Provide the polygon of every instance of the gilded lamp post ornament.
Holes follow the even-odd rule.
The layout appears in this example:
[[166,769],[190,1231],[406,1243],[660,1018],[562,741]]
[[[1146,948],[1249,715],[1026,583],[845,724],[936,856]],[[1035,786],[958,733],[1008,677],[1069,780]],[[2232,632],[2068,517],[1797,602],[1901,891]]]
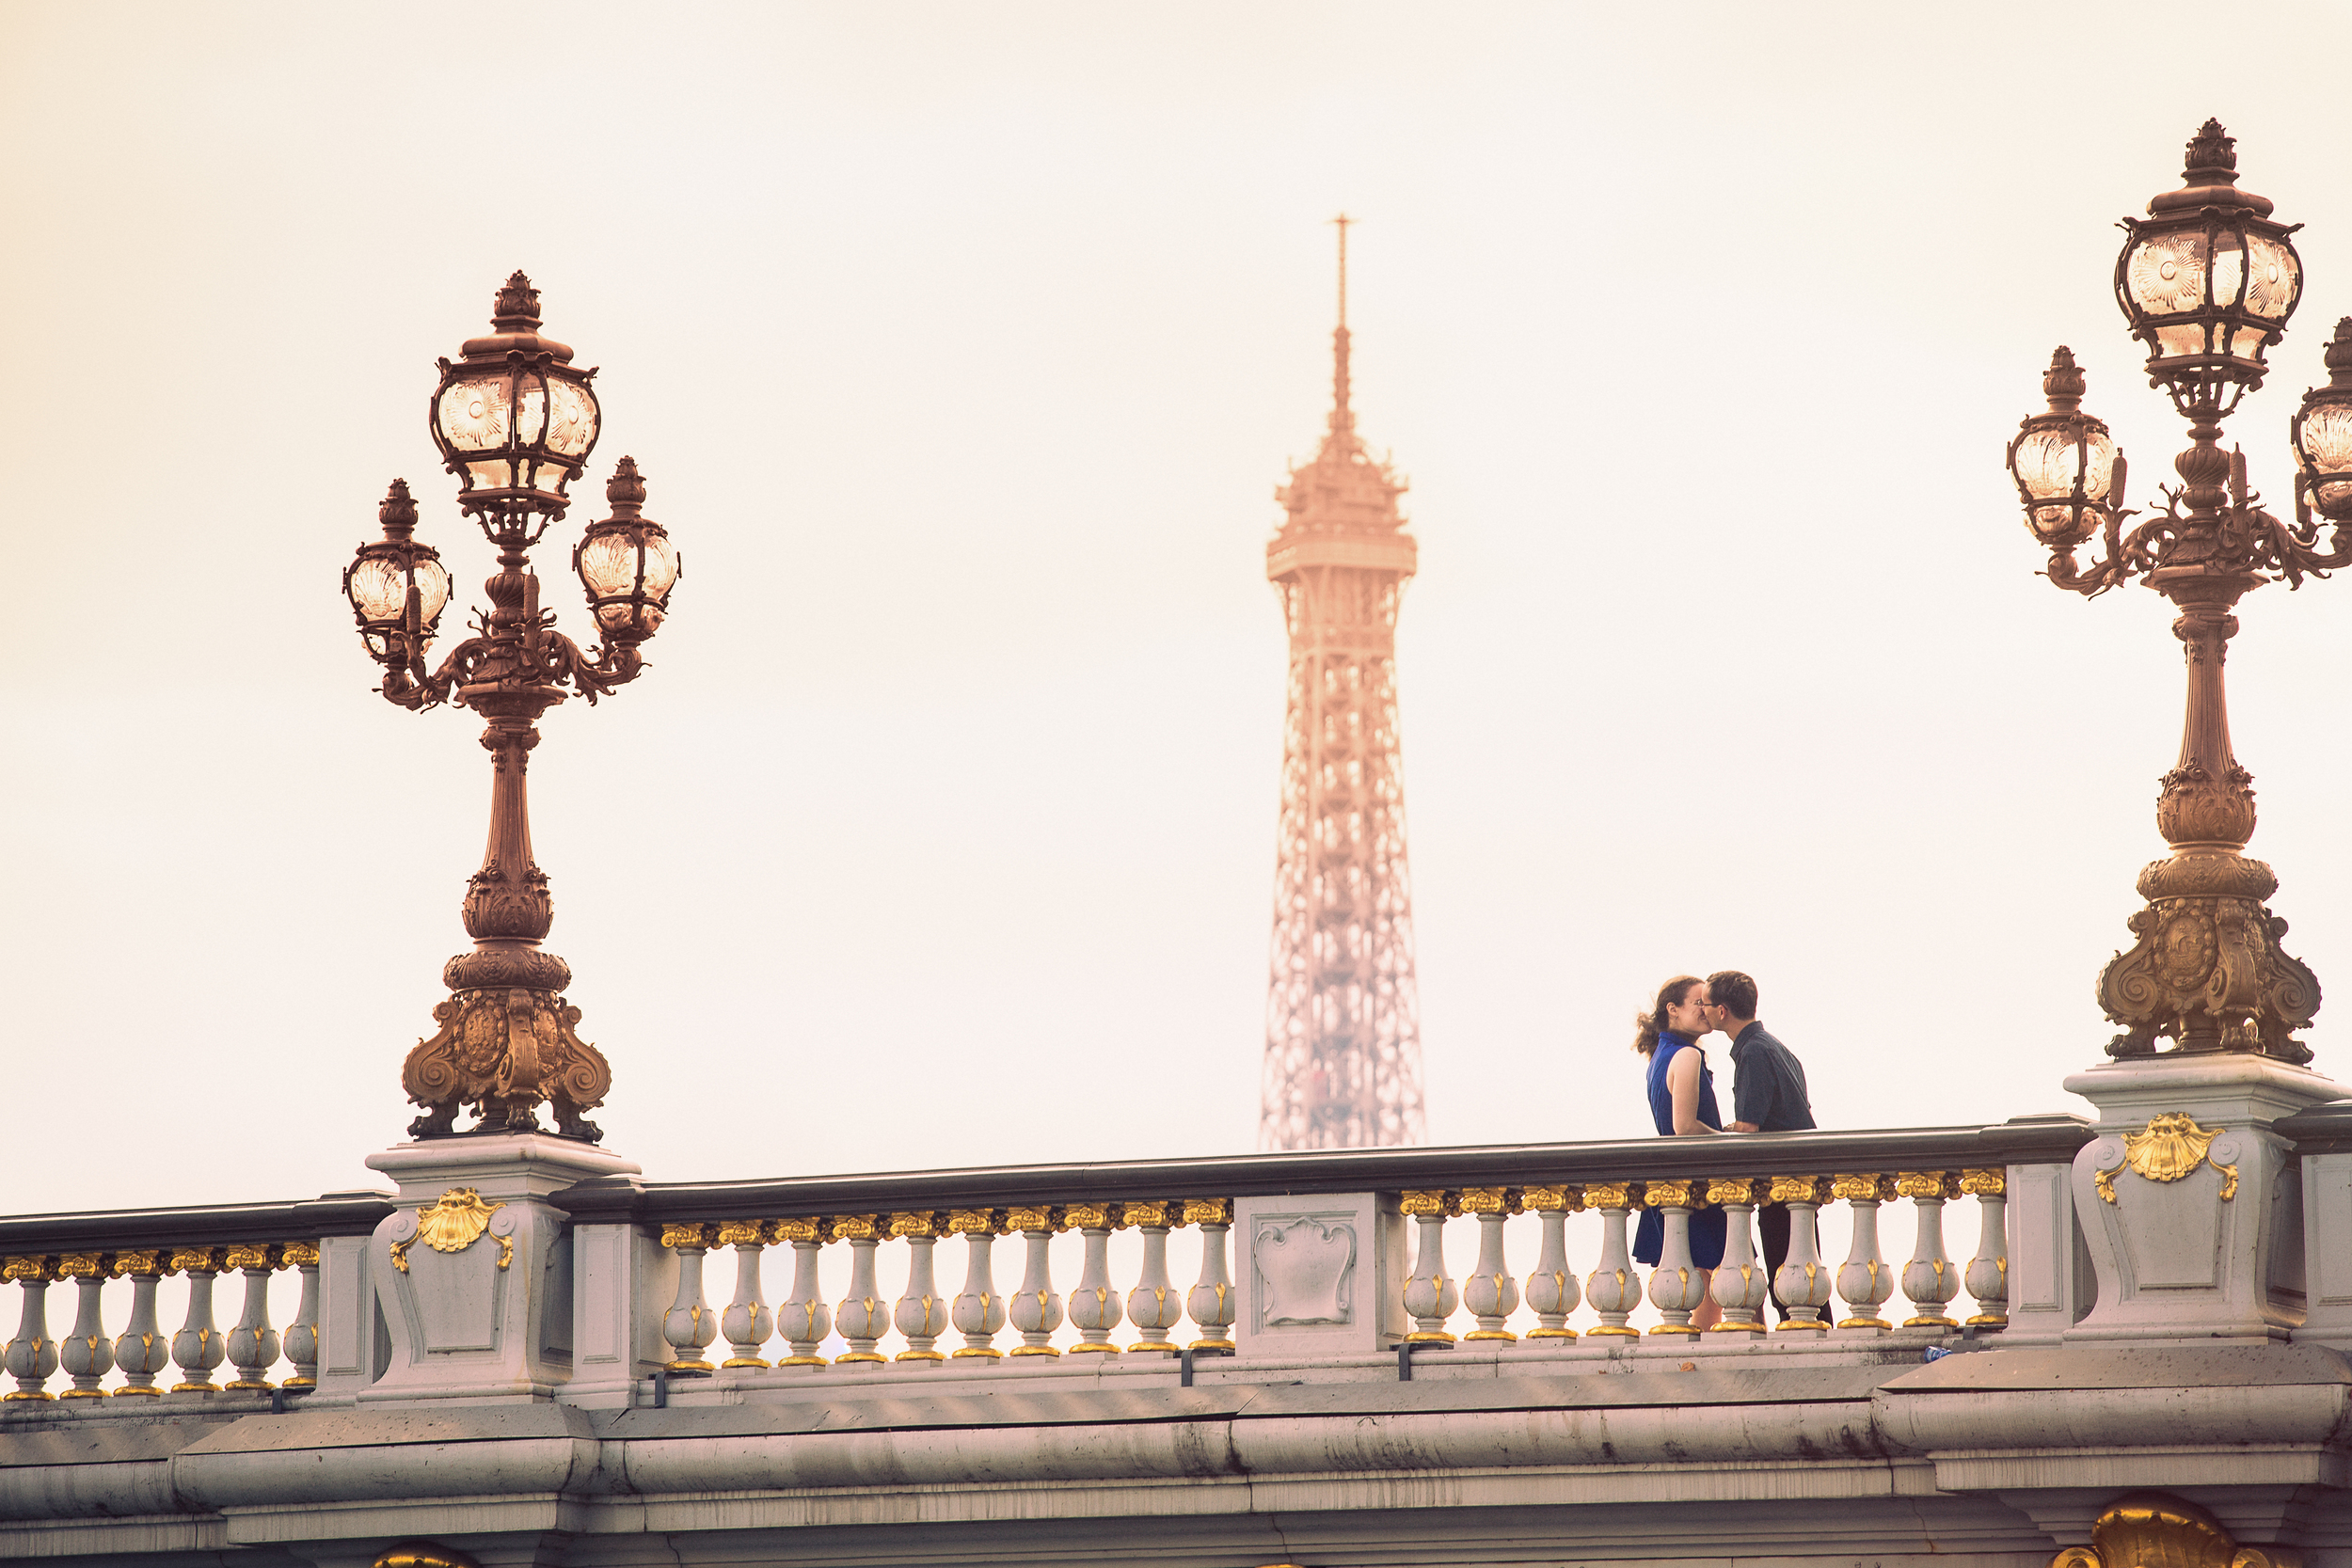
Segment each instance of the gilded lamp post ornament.
[[[2301,293],[2300,260],[2267,199],[2237,188],[2233,140],[2210,119],[2188,145],[2184,188],[2156,195],[2145,219],[2127,218],[2114,288],[2132,332],[2148,348],[2147,372],[2188,422],[2192,445],[2174,460],[2181,486],[2160,486],[2163,507],[2127,530],[2126,465],[2104,423],[2080,411],[2087,380],[2068,348],[2058,349],[2043,383],[2049,409],[2025,421],[2008,454],[2031,532],[2051,553],[2044,576],[2090,597],[2137,577],[2174,604],[2187,667],[2186,718],[2178,765],[2162,778],[2156,822],[2171,853],[2143,869],[2137,887],[2148,905],[2129,918],[2136,943],[2103,968],[2096,990],[2106,1016],[2124,1028],[2106,1048],[2118,1059],[2151,1056],[2161,1035],[2185,1053],[2251,1052],[2302,1064],[2312,1053],[2292,1035],[2310,1024],[2321,1001],[2316,976],[2280,945],[2287,925],[2264,904],[2279,886],[2269,866],[2241,854],[2256,825],[2251,777],[2233,754],[2222,670],[2239,597],[2281,577],[2293,587],[2352,561],[2344,525],[2352,519],[2352,320],[2341,325],[2327,355],[2331,385],[2308,394],[2292,428],[2298,460],[2293,524],[2270,514],[2249,485],[2243,451],[2220,449],[2221,421],[2265,376],[2265,351],[2280,340]],[[2104,557],[2080,565],[2074,552],[2096,537]]]
[[565,1001],[569,966],[540,947],[553,921],[548,879],[532,859],[525,778],[541,714],[574,691],[591,703],[642,673],[641,645],[661,626],[681,562],[663,528],[642,514],[647,489],[632,460],[624,456],[606,490],[612,515],[589,525],[572,553],[600,643],[587,651],[554,628],[528,554],[569,506],[568,486],[582,471],[601,428],[593,371],[573,367],[571,348],[540,334],[539,293],[519,271],[496,294],[491,334],[466,341],[456,362],[442,358],[428,425],[448,470],[459,479],[458,503],[498,550],[499,570],[485,585],[491,605],[437,669],[428,673],[426,655],[452,590],[437,551],[414,540],[418,507],[405,482],[395,480],[378,513],[384,538],[361,546],[343,580],[367,652],[384,667],[381,694],[413,712],[445,704],[479,713],[494,771],[488,846],[461,907],[474,947],[444,966],[451,996],[433,1010],[439,1030],[407,1054],[401,1079],[408,1097],[426,1110],[408,1131],[416,1138],[450,1135],[460,1106],[475,1110],[473,1132],[536,1132],[536,1105],[549,1103],[562,1135],[595,1143],[602,1134],[583,1115],[602,1102],[612,1081],[607,1059],[574,1032],[581,1012]]

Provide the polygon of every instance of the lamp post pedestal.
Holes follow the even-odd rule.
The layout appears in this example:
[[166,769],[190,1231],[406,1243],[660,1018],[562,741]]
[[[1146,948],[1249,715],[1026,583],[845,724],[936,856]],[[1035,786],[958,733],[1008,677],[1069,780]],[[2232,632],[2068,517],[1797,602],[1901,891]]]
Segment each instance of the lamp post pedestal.
[[545,1400],[572,1376],[574,1265],[566,1215],[546,1201],[549,1195],[593,1177],[640,1175],[638,1164],[576,1140],[543,1134],[469,1135],[403,1144],[364,1162],[397,1182],[399,1210],[379,1225],[370,1242],[370,1267],[393,1350],[385,1376],[358,1392],[360,1402],[462,1400]]
[[2096,1305],[2064,1338],[2074,1340],[2176,1338],[2196,1342],[2283,1340],[2305,1318],[2299,1163],[2269,1124],[2305,1107],[2346,1097],[2352,1090],[2320,1074],[2253,1053],[2177,1053],[2100,1066],[2067,1077],[2063,1086],[2098,1106],[2100,1137],[2076,1155],[2072,1179],[2075,1207],[2098,1281]]

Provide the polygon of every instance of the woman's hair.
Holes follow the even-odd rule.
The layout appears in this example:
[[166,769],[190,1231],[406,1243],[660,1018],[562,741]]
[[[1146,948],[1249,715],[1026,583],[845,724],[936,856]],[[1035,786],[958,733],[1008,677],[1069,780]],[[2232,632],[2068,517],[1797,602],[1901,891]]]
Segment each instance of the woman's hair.
[[1686,1001],[1690,989],[1706,983],[1696,975],[1681,974],[1669,979],[1661,987],[1652,1009],[1647,1015],[1636,1015],[1637,1032],[1631,1049],[1647,1057],[1654,1052],[1660,1034],[1668,1025],[1668,1009]]

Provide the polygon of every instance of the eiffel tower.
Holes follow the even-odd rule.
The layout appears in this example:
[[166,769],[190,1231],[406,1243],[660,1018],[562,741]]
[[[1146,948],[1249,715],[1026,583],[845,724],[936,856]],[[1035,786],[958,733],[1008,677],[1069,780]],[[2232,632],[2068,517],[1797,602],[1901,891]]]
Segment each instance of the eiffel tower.
[[1287,515],[1267,547],[1267,572],[1282,605],[1291,644],[1259,1148],[1275,1150],[1384,1146],[1422,1142],[1425,1127],[1395,682],[1394,630],[1402,590],[1416,570],[1417,546],[1396,503],[1406,484],[1358,437],[1350,402],[1350,334],[1346,323],[1346,216],[1339,217],[1339,303],[1332,409],[1319,451],[1276,492]]

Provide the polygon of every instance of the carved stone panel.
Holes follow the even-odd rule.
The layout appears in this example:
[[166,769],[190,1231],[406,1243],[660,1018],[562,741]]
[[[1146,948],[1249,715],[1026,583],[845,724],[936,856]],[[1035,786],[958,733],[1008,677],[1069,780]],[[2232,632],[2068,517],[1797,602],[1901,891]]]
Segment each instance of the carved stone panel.
[[1405,1267],[1404,1224],[1393,1200],[1368,1194],[1236,1199],[1234,1233],[1240,1251],[1235,1269],[1242,1293],[1235,1336],[1243,1355],[1373,1354],[1393,1346],[1405,1330],[1402,1303]]
[[369,1262],[392,1349],[383,1376],[356,1391],[362,1403],[453,1398],[545,1400],[573,1373],[569,1329],[549,1320],[574,1315],[573,1248],[559,1244],[569,1217],[548,1200],[551,1194],[591,1177],[637,1174],[638,1166],[584,1144],[545,1134],[434,1139],[378,1153],[367,1162],[399,1182],[398,1208],[369,1238]]
[[1258,1326],[1343,1326],[1353,1321],[1353,1268],[1359,1241],[1352,1215],[1306,1215],[1261,1220],[1253,1239],[1253,1261],[1258,1273],[1256,1306]]

